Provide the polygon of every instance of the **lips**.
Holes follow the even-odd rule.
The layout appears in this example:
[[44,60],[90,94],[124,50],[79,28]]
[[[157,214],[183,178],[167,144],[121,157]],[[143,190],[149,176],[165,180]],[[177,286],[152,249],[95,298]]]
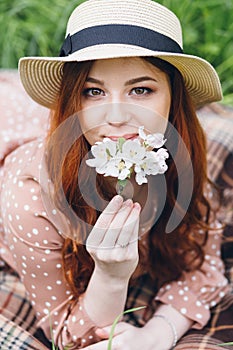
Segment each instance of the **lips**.
[[132,140],[138,137],[138,134],[132,133],[134,134],[128,134],[116,136],[115,135],[113,136],[109,136],[107,137],[113,141],[117,141],[119,138],[123,138],[127,140]]

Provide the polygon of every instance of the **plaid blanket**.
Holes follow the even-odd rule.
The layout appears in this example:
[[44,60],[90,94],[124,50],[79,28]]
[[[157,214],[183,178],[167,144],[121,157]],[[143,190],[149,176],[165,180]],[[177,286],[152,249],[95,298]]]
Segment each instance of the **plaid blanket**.
[[[35,314],[27,298],[25,289],[18,276],[10,267],[4,264],[1,264],[0,271],[0,350],[17,349],[24,350],[28,349],[37,350],[49,349],[43,343],[35,338],[33,334],[38,335],[38,339],[40,333],[37,329],[36,324],[36,319]],[[43,336],[41,339],[44,342]]]
[[[222,193],[223,205],[218,218],[226,223],[223,235],[222,254],[226,269],[226,274],[232,287],[233,292],[233,109],[229,108],[224,108],[216,103],[204,108],[198,112],[201,123],[206,131],[208,143],[207,148],[208,152],[207,155],[209,176],[212,181],[218,185]],[[218,305],[212,309],[211,317],[206,327],[199,331],[191,330],[180,340],[175,349],[184,350],[189,350],[193,349],[200,350],[210,350],[233,349],[233,346],[218,346],[223,342],[233,342],[233,294],[224,297]]]
[[[51,345],[46,339],[40,329],[36,329],[36,319],[32,308],[28,300],[23,286],[18,277],[9,267],[5,265],[0,272],[0,350],[18,349],[23,350],[29,349],[38,350],[52,349]],[[212,309],[211,317],[207,326],[200,330],[191,330],[184,336],[180,340],[175,348],[177,350],[214,350],[233,349],[230,346],[219,347],[220,343],[233,341],[233,294],[227,294],[217,306]]]
[[[220,219],[226,220],[226,226],[224,232],[224,241],[222,247],[222,254],[226,267],[226,275],[233,286],[233,212],[232,208],[233,198],[233,144],[232,140],[233,128],[233,111],[224,109],[218,105],[213,104],[209,107],[203,109],[198,112],[201,121],[208,135],[208,154],[209,174],[212,180],[221,187],[224,200],[223,209],[220,213]],[[36,318],[33,309],[28,301],[26,292],[16,273],[6,265],[2,264],[0,267],[0,350],[18,349],[22,350],[31,349],[38,350],[51,349],[51,345],[44,336],[42,331],[36,327]],[[219,304],[212,309],[211,317],[206,327],[201,330],[191,330],[182,337],[174,349],[178,350],[212,350],[233,349],[233,346],[219,346],[220,343],[233,341],[233,293],[225,296]]]
[[45,346],[35,338],[29,333],[15,323],[10,321],[5,317],[1,315],[0,316],[0,326],[1,324],[0,333],[0,346],[1,350],[15,349],[26,350],[30,349],[33,350],[38,350],[49,349]]
[[233,292],[233,108],[224,108],[218,104],[213,104],[200,110],[198,114],[201,122],[207,134],[207,138],[208,142],[207,147],[207,155],[209,176],[212,181],[218,185],[221,191],[223,201],[221,210],[219,212],[219,220],[225,222],[225,228],[223,234],[222,255],[225,265],[226,271],[226,275],[231,284]]

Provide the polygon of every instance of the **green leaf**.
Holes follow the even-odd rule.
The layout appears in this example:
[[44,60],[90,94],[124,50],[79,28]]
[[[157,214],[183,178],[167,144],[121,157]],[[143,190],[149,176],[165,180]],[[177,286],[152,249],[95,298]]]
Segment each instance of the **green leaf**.
[[122,147],[126,140],[124,139],[126,138],[119,138],[118,141],[118,146],[120,151],[122,152]]
[[112,157],[110,152],[108,148],[106,148],[106,152],[109,157],[111,158]]

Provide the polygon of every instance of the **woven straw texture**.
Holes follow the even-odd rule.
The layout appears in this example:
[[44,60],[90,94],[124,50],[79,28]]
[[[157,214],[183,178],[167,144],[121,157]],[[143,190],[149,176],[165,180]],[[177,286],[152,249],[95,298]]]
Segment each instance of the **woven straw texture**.
[[[123,57],[153,56],[161,58],[171,63],[180,71],[184,78],[185,83],[195,105],[198,107],[210,102],[221,100],[222,97],[221,88],[218,76],[213,67],[205,60],[195,56],[169,52],[153,51],[143,47],[134,45],[117,43],[111,44],[104,44],[98,43],[98,45],[94,45],[83,48],[64,57],[25,57],[20,60],[19,65],[19,69],[22,82],[26,91],[36,102],[47,107],[52,108],[60,86],[62,74],[62,69],[64,62],[77,61],[77,62],[90,60]],[[90,0],[83,3],[74,10],[68,21],[66,35],[78,33],[84,29],[102,25],[117,24],[133,26],[149,29],[153,31],[164,35],[175,42],[182,48],[182,32],[179,20],[170,10],[159,4],[151,0]]]

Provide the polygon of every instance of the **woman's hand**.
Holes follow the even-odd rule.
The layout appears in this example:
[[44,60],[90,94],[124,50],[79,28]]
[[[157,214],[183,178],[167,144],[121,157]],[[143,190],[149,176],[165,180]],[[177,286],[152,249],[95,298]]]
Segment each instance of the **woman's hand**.
[[138,203],[133,204],[132,200],[128,200],[124,202],[122,196],[115,196],[110,202],[97,221],[90,234],[87,240],[86,245],[87,250],[92,257],[95,263],[95,267],[84,295],[84,307],[87,313],[94,323],[100,327],[103,327],[112,324],[117,315],[123,312],[127,296],[128,282],[138,263],[138,241],[139,217],[141,208]]
[[95,269],[97,274],[105,275],[107,278],[128,281],[137,266],[139,256],[138,255],[138,242],[139,216],[141,208],[138,203],[133,203],[131,199],[127,200],[123,202],[123,197],[116,195],[110,202],[98,219],[91,232],[87,240],[86,245],[87,250],[92,257],[95,263]]
[[[147,334],[146,328],[141,328],[135,327],[129,324],[124,322],[119,322],[115,328],[114,335],[112,342],[112,350],[123,350],[121,349],[128,350],[157,350],[163,349],[156,345],[156,337],[153,336],[153,334]],[[99,337],[104,339],[98,343],[93,344],[85,348],[87,350],[106,350],[108,345],[108,340],[111,330],[111,326],[100,329],[97,329],[96,332]]]

